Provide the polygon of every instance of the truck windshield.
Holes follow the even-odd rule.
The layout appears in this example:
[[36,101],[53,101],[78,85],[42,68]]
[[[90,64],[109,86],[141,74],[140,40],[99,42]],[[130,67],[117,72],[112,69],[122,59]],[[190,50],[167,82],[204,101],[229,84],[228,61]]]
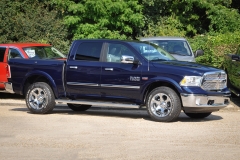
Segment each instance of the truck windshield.
[[191,56],[192,54],[189,46],[187,42],[188,41],[182,40],[150,40],[150,42],[155,44],[159,46],[167,51],[172,54],[176,54],[184,56]]
[[129,44],[133,46],[137,51],[148,60],[153,61],[161,61],[172,60],[176,60],[173,56],[163,49],[156,45],[152,44],[148,42],[129,42]]
[[26,53],[30,59],[60,59],[65,58],[67,57],[55,48],[51,46],[37,46],[35,47],[27,47],[23,48],[23,49]]

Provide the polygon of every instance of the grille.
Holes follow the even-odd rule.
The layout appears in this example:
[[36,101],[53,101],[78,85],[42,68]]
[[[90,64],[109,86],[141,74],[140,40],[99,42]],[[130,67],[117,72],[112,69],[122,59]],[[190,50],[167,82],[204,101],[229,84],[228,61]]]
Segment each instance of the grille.
[[207,90],[220,90],[226,87],[227,75],[225,72],[207,72],[209,73],[205,73],[203,77],[202,84],[202,89]]

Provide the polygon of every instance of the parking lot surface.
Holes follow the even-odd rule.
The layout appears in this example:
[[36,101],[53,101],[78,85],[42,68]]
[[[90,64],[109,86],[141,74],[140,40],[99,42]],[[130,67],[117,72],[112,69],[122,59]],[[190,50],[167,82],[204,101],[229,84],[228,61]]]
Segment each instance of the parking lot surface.
[[25,102],[23,97],[4,93],[0,93],[0,160],[16,159],[18,160],[27,159],[36,160],[43,159],[84,159],[88,160],[113,159],[173,159],[177,160],[182,159],[193,159],[224,160],[228,159],[235,160],[240,160],[240,115],[239,100],[235,99],[228,107],[220,111],[214,113],[210,116],[204,119],[198,120],[189,118],[182,112],[176,122],[166,123],[155,122],[151,120],[144,109],[101,107],[94,106],[90,109],[84,112],[73,112],[65,105],[57,105],[52,114],[41,115],[31,114],[26,107]]

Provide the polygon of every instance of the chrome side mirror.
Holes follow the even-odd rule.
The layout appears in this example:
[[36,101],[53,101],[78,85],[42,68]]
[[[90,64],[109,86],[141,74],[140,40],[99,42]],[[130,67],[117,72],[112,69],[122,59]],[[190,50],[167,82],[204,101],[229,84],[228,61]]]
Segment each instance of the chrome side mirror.
[[195,53],[195,57],[198,57],[203,55],[204,53],[204,51],[202,50],[197,50]]
[[139,64],[139,61],[138,60],[134,60],[134,57],[132,56],[122,55],[121,58],[121,63],[126,63]]

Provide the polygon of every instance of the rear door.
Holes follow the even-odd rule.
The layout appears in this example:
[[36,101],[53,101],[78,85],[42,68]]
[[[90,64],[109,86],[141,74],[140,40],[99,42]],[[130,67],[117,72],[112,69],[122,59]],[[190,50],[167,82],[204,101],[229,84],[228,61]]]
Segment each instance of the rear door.
[[104,61],[102,65],[101,88],[101,96],[106,98],[107,99],[116,99],[116,101],[122,101],[120,100],[129,101],[134,101],[138,99],[140,99],[140,88],[142,81],[142,66],[140,63],[139,65],[130,63],[122,63],[121,60],[121,56],[131,56],[135,58],[133,59],[138,59],[137,55],[136,55],[134,50],[127,45],[126,43],[116,42],[109,42],[105,44],[106,51],[105,49],[106,54]]
[[100,95],[100,83],[101,67],[100,56],[102,49],[103,42],[97,41],[86,41],[75,44],[76,45],[78,45],[76,50],[71,52],[76,52],[74,57],[69,59],[67,63],[66,70],[66,90],[70,97],[74,99],[81,98],[98,98]]
[[0,46],[0,90],[6,89],[4,87],[4,82],[7,82],[6,72],[7,62],[7,47],[4,47]]

